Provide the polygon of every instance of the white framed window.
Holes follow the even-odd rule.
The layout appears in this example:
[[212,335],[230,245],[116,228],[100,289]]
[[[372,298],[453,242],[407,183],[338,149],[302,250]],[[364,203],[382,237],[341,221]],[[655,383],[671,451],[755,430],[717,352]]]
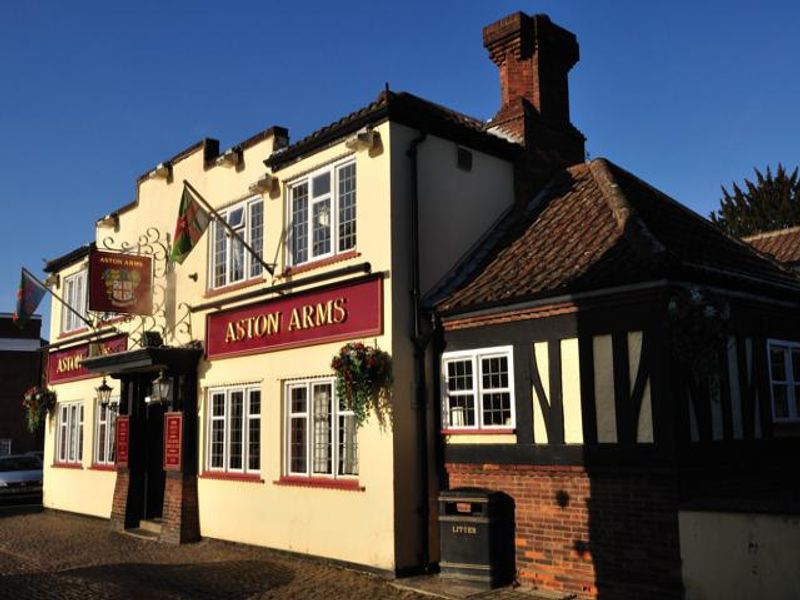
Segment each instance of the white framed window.
[[[209,280],[212,288],[219,288],[252,278],[261,276],[263,267],[237,239],[232,236],[224,225],[214,221],[211,230],[210,269]],[[219,212],[220,216],[258,253],[260,258],[263,254],[264,223],[263,218],[263,200],[258,197],[246,200]]]
[[75,313],[63,306],[61,312],[61,333],[73,331],[85,327],[85,322],[80,319],[79,314],[86,318],[88,313],[88,292],[87,283],[88,271],[84,269],[63,279],[62,294],[62,298],[66,304],[70,305],[78,314]]
[[336,395],[334,378],[288,382],[285,388],[286,413],[285,456],[285,473],[291,476],[337,478],[354,477],[358,475],[358,458],[357,429],[354,415]]
[[12,439],[6,438],[2,438],[0,441],[0,456],[3,456],[11,454],[12,446]]
[[769,369],[771,386],[771,394],[773,419],[777,422],[800,421],[800,343],[778,340],[768,340]]
[[212,388],[208,393],[207,470],[218,472],[247,473],[258,473],[260,469],[261,413],[261,392],[258,387],[244,387]]
[[331,256],[354,249],[356,245],[356,167],[354,159],[349,160],[324,167],[290,184],[288,194],[287,254],[289,265],[297,265]]
[[443,420],[445,429],[487,430],[515,428],[515,414],[513,360],[513,347],[508,346],[446,353],[442,359]]
[[115,427],[116,417],[118,413],[118,398],[112,398],[108,404],[104,405],[98,402],[95,414],[94,457],[94,464],[101,465],[115,465]]
[[84,407],[83,402],[67,402],[58,404],[57,411],[58,418],[57,426],[56,463],[81,464],[83,456],[83,441]]

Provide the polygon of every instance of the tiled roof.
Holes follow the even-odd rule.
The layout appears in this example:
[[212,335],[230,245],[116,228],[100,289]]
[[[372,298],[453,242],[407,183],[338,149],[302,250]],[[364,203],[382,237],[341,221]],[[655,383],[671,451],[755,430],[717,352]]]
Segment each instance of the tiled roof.
[[562,170],[525,206],[513,209],[499,222],[425,299],[443,312],[458,312],[545,297],[670,277],[683,277],[721,285],[731,284],[777,288],[800,297],[800,279],[790,271],[752,251],[747,245],[724,234],[708,221],[609,161],[598,159]]
[[343,137],[367,125],[375,124],[387,118],[394,121],[422,129],[427,132],[447,137],[455,141],[476,147],[489,153],[510,157],[520,150],[519,145],[488,131],[486,123],[406,92],[382,91],[375,101],[312,133],[291,145],[275,152],[265,161],[266,165],[276,169],[329,144],[337,142]]
[[85,257],[89,255],[90,251],[95,247],[95,243],[93,242],[81,246],[63,255],[47,261],[43,270],[48,273],[53,273],[61,270],[81,260]]
[[796,265],[800,264],[800,226],[766,232],[743,238],[744,241],[752,246],[759,251],[772,256],[776,260],[781,263],[789,265]]

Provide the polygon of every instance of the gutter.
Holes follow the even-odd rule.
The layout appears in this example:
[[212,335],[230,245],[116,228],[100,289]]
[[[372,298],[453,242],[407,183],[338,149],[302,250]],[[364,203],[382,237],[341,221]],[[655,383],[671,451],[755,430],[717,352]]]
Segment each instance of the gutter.
[[420,458],[420,493],[419,497],[420,525],[420,537],[422,545],[422,567],[426,573],[431,571],[430,550],[430,493],[428,461],[429,457],[427,411],[427,387],[425,373],[425,364],[426,348],[430,338],[422,334],[421,321],[420,262],[418,148],[427,138],[427,133],[421,131],[409,144],[406,155],[410,160],[411,186],[410,219],[411,223],[411,288],[409,292],[411,299],[411,325],[409,333],[413,347],[414,357],[413,373],[415,385],[414,405],[416,409],[418,454]]

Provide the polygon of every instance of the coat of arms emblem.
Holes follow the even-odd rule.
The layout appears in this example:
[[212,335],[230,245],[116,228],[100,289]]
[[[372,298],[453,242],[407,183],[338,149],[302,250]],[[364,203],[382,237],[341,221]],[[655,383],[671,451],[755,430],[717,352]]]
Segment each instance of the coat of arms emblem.
[[141,282],[141,273],[137,270],[129,270],[117,268],[109,268],[104,270],[101,277],[105,285],[105,291],[108,299],[113,306],[121,308],[128,307],[135,305],[137,300],[136,291]]

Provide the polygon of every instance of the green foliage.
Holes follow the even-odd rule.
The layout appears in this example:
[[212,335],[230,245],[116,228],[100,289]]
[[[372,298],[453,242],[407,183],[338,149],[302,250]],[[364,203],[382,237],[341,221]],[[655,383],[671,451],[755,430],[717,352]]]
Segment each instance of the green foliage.
[[46,415],[54,410],[56,403],[56,392],[45,387],[34,386],[28,389],[23,396],[23,407],[25,412],[27,428],[32,433],[36,432],[44,423]]
[[382,428],[391,420],[390,390],[392,381],[391,356],[386,352],[359,342],[346,344],[333,359],[331,365],[336,373],[336,389],[339,397],[348,409],[353,411],[358,428],[367,420],[370,410],[374,410],[379,423]]
[[710,219],[728,233],[737,237],[752,235],[761,232],[786,228],[791,226],[800,225],[800,184],[797,167],[789,174],[780,162],[775,173],[767,166],[765,174],[754,168],[756,176],[755,182],[745,179],[743,188],[735,182],[730,193],[723,185],[719,211],[710,213]]

